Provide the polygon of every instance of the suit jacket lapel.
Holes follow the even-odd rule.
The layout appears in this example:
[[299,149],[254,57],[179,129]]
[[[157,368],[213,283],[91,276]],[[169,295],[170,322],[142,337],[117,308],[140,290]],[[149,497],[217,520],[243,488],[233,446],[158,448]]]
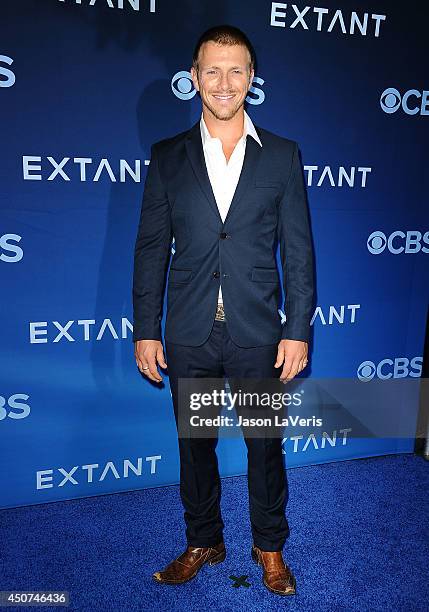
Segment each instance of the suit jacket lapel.
[[222,221],[211,185],[206,166],[200,131],[199,120],[189,131],[185,143],[187,152],[196,177],[210,205],[222,224]]
[[[189,131],[186,140],[186,149],[196,177],[211,207],[222,224],[222,221],[211,185],[205,162],[200,131],[199,120]],[[245,155],[241,172],[237,186],[225,220],[225,224],[229,219],[234,210],[236,210],[246,191],[251,185],[255,174],[260,153],[260,146],[253,137],[248,136],[246,144]],[[260,137],[259,129],[256,128]]]
[[236,189],[232,200],[225,220],[225,225],[230,218],[232,214],[238,207],[247,189],[251,188],[254,178],[260,154],[260,146],[250,134],[246,140],[246,146],[242,169]]

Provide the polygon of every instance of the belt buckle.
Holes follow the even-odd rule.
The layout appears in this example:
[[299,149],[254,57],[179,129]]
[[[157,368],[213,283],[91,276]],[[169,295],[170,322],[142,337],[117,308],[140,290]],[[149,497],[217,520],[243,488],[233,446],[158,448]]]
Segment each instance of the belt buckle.
[[224,311],[224,307],[222,303],[218,303],[217,306],[215,317],[215,320],[221,321],[225,321],[226,320]]

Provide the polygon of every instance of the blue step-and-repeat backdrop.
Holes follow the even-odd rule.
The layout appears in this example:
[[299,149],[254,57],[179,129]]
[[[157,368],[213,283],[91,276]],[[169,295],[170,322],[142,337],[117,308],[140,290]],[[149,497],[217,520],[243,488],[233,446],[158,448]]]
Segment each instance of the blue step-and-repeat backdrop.
[[[1,160],[0,167],[1,378],[0,395],[0,507],[9,507],[177,483],[179,474],[177,437],[167,376],[161,389],[141,376],[133,358],[131,293],[134,246],[151,143],[187,129],[200,117],[201,101],[191,85],[189,71],[194,44],[201,31],[222,22],[241,27],[253,41],[259,62],[246,108],[255,124],[299,142],[307,185],[316,260],[317,303],[312,322],[311,360],[305,376],[362,379],[420,378],[429,282],[428,263],[429,241],[428,207],[429,79],[427,69],[427,34],[428,8],[424,2],[329,0],[322,3],[219,0],[3,0],[0,9],[2,28],[0,47]],[[283,440],[287,467],[412,451],[413,439],[355,439],[338,434],[331,445],[309,432],[308,437]],[[246,452],[243,440],[221,440],[218,449],[222,476],[246,473]],[[417,418],[417,403],[409,406],[410,420]]]

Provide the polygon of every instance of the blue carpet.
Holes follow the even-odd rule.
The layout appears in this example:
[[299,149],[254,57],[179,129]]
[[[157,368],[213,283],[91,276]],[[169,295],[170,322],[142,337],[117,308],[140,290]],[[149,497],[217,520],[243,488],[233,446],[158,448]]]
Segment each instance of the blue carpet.
[[[91,611],[174,611],[264,611],[268,610],[406,612],[429,610],[428,562],[429,556],[429,464],[416,455],[396,455],[288,469],[290,496],[287,515],[292,532],[283,552],[297,579],[297,594],[292,597],[280,597],[267,591],[261,582],[261,571],[250,559],[251,536],[248,515],[247,481],[245,476],[222,479],[222,504],[227,552],[226,561],[213,567],[205,566],[192,581],[179,587],[152,583],[151,574],[164,566],[186,548],[178,485],[0,511],[0,590],[69,590],[71,598],[70,610]],[[232,588],[231,574],[248,576],[249,587]]]

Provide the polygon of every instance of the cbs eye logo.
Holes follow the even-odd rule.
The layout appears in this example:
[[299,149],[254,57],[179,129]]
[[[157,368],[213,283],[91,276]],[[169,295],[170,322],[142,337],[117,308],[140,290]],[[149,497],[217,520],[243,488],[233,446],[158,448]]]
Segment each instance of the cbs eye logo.
[[383,252],[387,244],[387,239],[384,233],[380,231],[374,231],[368,238],[367,243],[367,247],[371,254],[379,254]]
[[[382,93],[380,97],[380,105],[383,111],[388,114],[394,114],[401,106],[404,112],[409,115],[414,115],[418,114],[423,115],[429,115],[429,90],[421,92],[415,89],[411,89],[407,91],[401,96],[400,92],[395,88],[387,88]],[[415,97],[418,103],[414,102],[414,106],[410,107],[408,102],[410,97]]]
[[382,110],[388,114],[391,114],[395,112],[399,109],[401,102],[401,98],[400,94],[398,90],[394,88],[387,88],[381,95],[380,99],[380,103]]
[[171,88],[175,96],[182,100],[189,100],[193,98],[197,92],[194,88],[192,79],[191,75],[189,71],[178,71],[173,77],[171,81]]
[[[171,88],[174,95],[181,100],[190,100],[195,96],[197,92],[194,87],[191,75],[189,71],[179,71],[172,77],[171,84]],[[246,101],[250,104],[255,105],[259,105],[263,103],[265,99],[265,92],[254,84],[263,85],[265,81],[259,77],[254,77],[253,82],[246,97]]]
[[358,379],[363,382],[369,381],[373,379],[376,373],[376,368],[375,364],[371,361],[365,361],[359,365],[357,372]]

